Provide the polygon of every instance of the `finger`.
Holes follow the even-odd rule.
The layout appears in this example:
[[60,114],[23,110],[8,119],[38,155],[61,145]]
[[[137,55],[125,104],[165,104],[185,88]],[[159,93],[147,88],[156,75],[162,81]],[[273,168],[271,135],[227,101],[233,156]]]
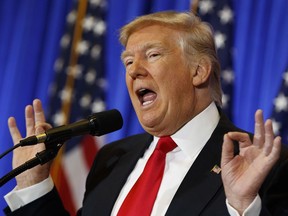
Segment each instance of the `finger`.
[[250,138],[248,134],[247,133],[239,132],[229,132],[228,135],[230,138],[231,139],[238,142],[241,148],[242,146],[242,148],[252,145],[251,139]]
[[274,135],[272,126],[272,122],[271,120],[267,120],[265,123],[265,135],[264,152],[265,156],[268,156],[270,153],[272,149],[274,142]]
[[46,124],[45,121],[46,121],[44,112],[43,110],[41,101],[39,99],[35,99],[33,102],[34,113],[35,123],[35,130],[36,134],[39,134],[44,132],[46,127],[47,126],[43,127],[43,123],[45,126]]
[[260,148],[263,146],[264,140],[264,123],[263,114],[262,110],[257,110],[255,113],[255,124],[254,131],[253,144],[256,146]]
[[281,138],[282,137],[278,136],[274,139],[273,144],[273,146],[271,152],[269,156],[272,161],[275,162],[279,159],[281,150]]
[[33,102],[33,106],[35,113],[35,122],[36,124],[45,122],[46,121],[44,111],[42,107],[42,104],[40,100],[39,99],[35,99]]
[[41,128],[45,131],[52,128],[52,125],[48,123],[44,122],[46,123],[40,123],[37,127]]
[[26,136],[31,136],[35,134],[35,123],[33,111],[33,107],[30,105],[29,105],[25,107],[25,114],[26,130]]
[[16,121],[14,117],[10,117],[8,120],[8,127],[13,141],[14,145],[19,143],[19,142],[22,138],[22,137],[19,130],[18,129]]
[[222,148],[221,165],[221,167],[223,167],[231,161],[234,157],[234,147],[233,142],[227,134],[224,135],[224,136]]

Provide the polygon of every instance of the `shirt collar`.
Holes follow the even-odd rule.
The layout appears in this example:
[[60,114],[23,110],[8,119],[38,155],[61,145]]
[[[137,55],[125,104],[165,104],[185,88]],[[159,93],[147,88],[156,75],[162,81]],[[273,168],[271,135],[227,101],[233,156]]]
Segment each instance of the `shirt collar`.
[[[220,117],[219,113],[216,106],[214,102],[213,102],[204,110],[187,123],[178,131],[170,137],[177,143],[179,148],[174,149],[177,151],[182,150],[186,155],[192,159],[197,156],[211,136],[219,121]],[[154,137],[154,142],[157,143],[160,137]]]

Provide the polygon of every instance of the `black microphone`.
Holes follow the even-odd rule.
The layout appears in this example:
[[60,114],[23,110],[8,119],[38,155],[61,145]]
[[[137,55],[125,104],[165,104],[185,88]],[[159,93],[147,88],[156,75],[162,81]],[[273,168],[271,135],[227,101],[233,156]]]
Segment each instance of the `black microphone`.
[[76,136],[88,134],[95,136],[100,136],[117,130],[122,128],[123,124],[123,120],[121,115],[119,111],[115,109],[101,112],[93,114],[89,116],[85,119],[70,124],[57,127],[49,129],[44,133],[37,135],[28,137],[20,140],[20,146],[24,146],[33,145],[38,143],[53,144],[62,143]]

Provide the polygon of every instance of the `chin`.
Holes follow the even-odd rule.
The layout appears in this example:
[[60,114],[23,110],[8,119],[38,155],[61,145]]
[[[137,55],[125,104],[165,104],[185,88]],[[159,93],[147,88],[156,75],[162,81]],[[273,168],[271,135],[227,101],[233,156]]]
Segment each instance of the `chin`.
[[161,125],[162,121],[158,121],[154,118],[155,119],[143,120],[143,118],[140,122],[144,130],[150,134],[156,136],[162,136],[163,134],[163,126]]
[[149,128],[154,128],[158,126],[156,119],[152,117],[153,118],[143,118],[143,117],[139,119],[141,124],[144,129]]

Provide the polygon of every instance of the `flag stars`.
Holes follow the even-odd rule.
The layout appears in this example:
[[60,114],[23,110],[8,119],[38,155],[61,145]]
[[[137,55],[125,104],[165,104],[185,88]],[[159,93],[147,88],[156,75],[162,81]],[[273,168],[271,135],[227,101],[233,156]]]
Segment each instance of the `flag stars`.
[[85,41],[83,40],[79,42],[76,47],[76,52],[83,55],[88,53],[89,48],[90,44],[89,45],[88,41]]
[[[74,121],[86,113],[91,111],[98,112],[105,110],[105,101],[102,97],[106,94],[106,89],[102,89],[107,85],[103,77],[106,71],[101,71],[103,63],[103,39],[107,28],[104,17],[106,12],[102,8],[106,6],[105,0],[88,0],[87,9],[82,20],[79,20],[80,28],[82,28],[82,32],[81,37],[77,40],[73,42],[73,33],[75,29],[75,23],[78,22],[79,15],[75,9],[66,16],[67,23],[68,21],[67,31],[60,41],[62,55],[62,58],[55,61],[54,69],[58,72],[57,77],[61,78],[54,81],[55,85],[51,87],[49,93],[53,95],[56,104],[51,107],[50,121],[56,125],[68,124],[68,120]],[[69,105],[72,113],[68,113],[62,109],[62,105]],[[70,55],[75,55],[76,59],[71,62]]]
[[94,59],[98,59],[100,55],[102,50],[101,47],[102,46],[96,45],[92,47],[91,52],[92,53],[90,53],[92,58]]
[[64,125],[66,122],[65,123],[66,119],[66,115],[62,112],[59,112],[59,111],[55,113],[52,117],[53,124],[56,126]]
[[221,76],[226,83],[231,84],[233,83],[234,79],[234,74],[232,70],[230,69],[225,69],[227,70],[223,70],[221,74]]
[[222,90],[223,92],[221,100],[222,100],[222,106],[224,110],[229,116],[233,113],[231,107],[233,100],[233,83],[235,79],[235,75],[232,67],[234,54],[232,37],[233,29],[234,12],[232,7],[229,1],[203,0],[198,0],[198,12],[201,19],[206,22],[211,23],[214,30],[214,41],[216,50],[218,51],[219,59],[223,68],[221,71],[221,76]]
[[229,104],[230,98],[228,94],[223,94],[222,97],[222,104],[223,108],[227,108]]
[[72,92],[73,92],[71,88],[66,88],[62,89],[59,93],[59,96],[62,101],[64,102],[68,102],[70,101],[72,96]]
[[92,16],[88,16],[83,20],[82,25],[84,30],[87,31],[91,31],[93,28],[95,24],[95,20]]
[[91,103],[91,101],[92,99],[90,94],[86,94],[81,97],[79,102],[81,107],[84,108],[88,108]]
[[288,71],[285,71],[283,75],[284,83],[285,81],[285,86],[288,86]]
[[97,86],[98,84],[99,88],[106,89],[107,85],[107,83],[106,79],[102,78],[99,78],[97,81]]
[[230,23],[233,19],[233,13],[231,9],[229,8],[231,7],[225,6],[224,7],[224,8],[218,12],[218,15],[220,19],[220,22],[224,25]]
[[60,46],[65,49],[66,48],[68,47],[71,41],[71,39],[70,35],[67,34],[63,35],[63,36],[60,41]]
[[48,89],[48,93],[50,97],[52,97],[56,94],[57,88],[56,82],[55,84],[54,82],[50,84]]
[[80,78],[82,75],[83,71],[83,67],[80,65],[77,65],[73,66],[67,67],[67,74],[74,77],[75,78]]
[[212,12],[213,10],[214,5],[215,7],[215,3],[213,1],[209,0],[203,0],[199,2],[199,10],[200,14],[204,15]]
[[85,76],[85,81],[89,84],[93,84],[95,82],[96,78],[96,71],[94,69],[90,69],[89,72],[88,70]]
[[217,33],[216,31],[214,37],[216,48],[219,49],[224,48],[225,46],[225,42],[227,38],[226,39],[226,35],[221,33],[222,32],[217,31]]
[[54,64],[54,68],[55,72],[59,73],[60,72],[61,72],[64,66],[64,62],[62,58],[58,58],[55,62]]
[[97,7],[101,8],[105,8],[107,4],[107,1],[103,0],[89,0],[91,7],[96,8]]
[[274,100],[275,111],[278,112],[284,111],[288,111],[288,98],[286,97],[285,96],[283,93],[280,93]]
[[104,21],[99,19],[95,21],[95,24],[93,30],[96,35],[100,35],[100,36],[104,34],[106,30],[106,25]]
[[95,99],[92,104],[91,107],[91,109],[93,113],[98,112],[104,111],[106,108],[104,101],[100,99]]
[[89,0],[90,4],[95,7],[100,6],[103,4],[102,0]]
[[77,16],[77,12],[74,10],[72,11],[68,14],[66,19],[67,21],[67,23],[71,24],[75,23]]
[[275,135],[279,135],[281,126],[281,123],[277,121],[274,119],[272,119],[272,121],[273,131]]

